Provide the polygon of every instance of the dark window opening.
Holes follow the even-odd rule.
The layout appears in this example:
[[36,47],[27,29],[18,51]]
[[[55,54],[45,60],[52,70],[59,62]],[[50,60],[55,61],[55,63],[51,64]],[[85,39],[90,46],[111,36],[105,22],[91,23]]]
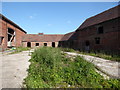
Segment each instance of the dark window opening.
[[44,43],[44,46],[47,46],[47,43]]
[[15,35],[15,31],[13,29],[9,28],[8,29],[8,33],[7,31],[8,35],[8,42],[12,42],[14,39]]
[[10,28],[8,28],[8,33],[10,34],[14,34],[14,30]]
[[55,47],[55,42],[52,42],[52,47]]
[[95,42],[96,44],[100,44],[100,38],[98,36],[96,39],[95,37]]
[[4,37],[0,37],[0,46],[2,44],[3,38]]
[[36,43],[36,46],[39,46],[39,43]]
[[8,34],[8,41],[10,41],[12,36]]
[[103,34],[104,32],[103,26],[99,27],[98,28],[98,34]]
[[31,47],[31,42],[27,42],[27,47]]

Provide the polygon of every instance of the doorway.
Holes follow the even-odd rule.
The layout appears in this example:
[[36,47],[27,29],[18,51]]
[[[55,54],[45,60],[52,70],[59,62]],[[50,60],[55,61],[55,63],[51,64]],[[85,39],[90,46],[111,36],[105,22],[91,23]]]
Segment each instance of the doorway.
[[27,47],[31,47],[31,42],[27,42]]
[[91,42],[87,41],[85,43],[85,51],[89,53],[90,51],[90,43]]
[[88,42],[87,40],[85,43],[86,46],[89,46],[90,44],[89,40]]
[[52,42],[52,47],[55,47],[55,42]]

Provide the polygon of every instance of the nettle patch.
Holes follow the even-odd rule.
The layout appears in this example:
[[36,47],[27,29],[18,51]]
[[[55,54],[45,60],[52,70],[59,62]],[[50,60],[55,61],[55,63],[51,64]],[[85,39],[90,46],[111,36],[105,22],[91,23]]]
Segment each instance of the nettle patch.
[[63,52],[62,53],[60,48],[45,47],[41,47],[41,48],[36,49],[33,53],[30,60],[31,64],[28,70],[28,76],[25,80],[24,84],[25,84],[27,88],[78,88],[76,87],[81,88],[119,88],[119,81],[118,79],[114,79],[106,80],[99,74],[95,71],[95,67],[92,63],[85,61],[82,57],[78,56],[74,57],[69,57],[65,54]]

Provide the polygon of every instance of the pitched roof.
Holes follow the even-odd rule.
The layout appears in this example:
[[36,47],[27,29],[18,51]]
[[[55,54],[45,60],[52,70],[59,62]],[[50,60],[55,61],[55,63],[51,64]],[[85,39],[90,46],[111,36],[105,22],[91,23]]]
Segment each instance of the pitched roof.
[[89,18],[85,20],[85,22],[78,28],[79,30],[87,27],[90,26],[101,23],[108,20],[114,19],[120,17],[120,12],[119,14],[120,9],[120,5],[119,5],[115,7],[114,7],[99,14]]
[[9,23],[15,27],[19,29],[25,33],[27,32],[25,31],[20,27],[12,21],[7,18],[1,14],[0,15],[0,19],[1,19]]
[[35,34],[26,34],[25,36],[24,34],[22,41],[25,42],[56,42],[61,40],[61,38],[65,35],[59,34],[45,34],[41,35]]
[[75,32],[72,32],[65,34],[61,40],[59,41],[65,41],[69,40],[74,33]]

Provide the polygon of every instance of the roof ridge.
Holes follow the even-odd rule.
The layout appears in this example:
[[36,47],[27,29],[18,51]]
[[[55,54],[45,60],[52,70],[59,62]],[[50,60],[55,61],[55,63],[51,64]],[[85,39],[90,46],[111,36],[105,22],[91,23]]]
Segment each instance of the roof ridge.
[[7,20],[8,23],[12,24],[17,28],[26,33],[28,33],[24,30],[18,25],[11,20],[6,17],[0,13],[0,19],[1,19],[5,18],[3,19]]
[[90,17],[85,20],[87,20],[97,16],[109,11],[120,6],[120,5],[118,5],[116,6],[111,8],[102,12]]

